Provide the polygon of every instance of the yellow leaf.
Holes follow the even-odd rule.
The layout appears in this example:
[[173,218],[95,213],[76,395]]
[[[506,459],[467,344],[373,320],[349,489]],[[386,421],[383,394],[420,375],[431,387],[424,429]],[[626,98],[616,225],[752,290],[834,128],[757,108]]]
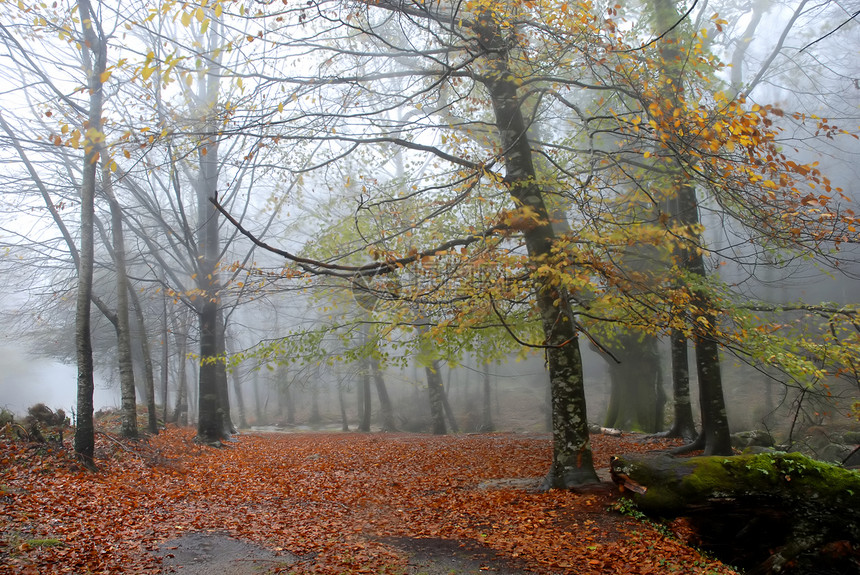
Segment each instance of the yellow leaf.
[[645,151],[643,155],[645,159],[650,158],[651,154],[649,151]]
[[284,106],[283,102],[280,102],[278,106],[278,112],[281,113],[283,112]]
[[198,7],[195,11],[194,15],[198,22],[202,22],[205,18],[205,13],[202,7]]
[[110,77],[112,72],[109,70],[106,71],[101,73],[100,76],[100,83],[105,83]]
[[109,167],[110,171],[115,173],[117,171],[118,167],[115,161],[111,161],[109,165]]
[[220,3],[218,5],[217,3],[214,9],[214,13],[216,17],[220,17],[222,13],[222,7]]
[[190,25],[192,16],[191,14],[187,12],[183,12],[181,16],[181,22],[184,27],[188,27]]
[[123,154],[127,159],[130,158],[130,152],[127,150],[123,150]]
[[155,68],[153,67],[144,67],[141,72],[141,77],[145,80],[149,79],[149,78],[155,70]]

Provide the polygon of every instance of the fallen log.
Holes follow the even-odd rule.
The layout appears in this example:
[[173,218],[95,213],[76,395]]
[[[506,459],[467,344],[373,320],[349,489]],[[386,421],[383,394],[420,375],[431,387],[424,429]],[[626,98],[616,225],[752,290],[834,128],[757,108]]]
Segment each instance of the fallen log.
[[611,477],[645,514],[662,517],[685,517],[699,538],[702,547],[712,551],[725,561],[748,569],[746,574],[785,573],[827,573],[826,564],[833,563],[834,573],[860,573],[860,473],[819,462],[796,453],[790,454],[775,452],[750,455],[677,458],[666,455],[613,457],[611,464]]

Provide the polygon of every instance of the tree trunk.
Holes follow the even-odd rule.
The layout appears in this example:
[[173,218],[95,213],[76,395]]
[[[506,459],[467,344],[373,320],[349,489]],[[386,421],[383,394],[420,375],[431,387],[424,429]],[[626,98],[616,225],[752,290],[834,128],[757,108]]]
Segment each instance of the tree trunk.
[[[572,314],[564,313],[562,307],[568,304],[546,279],[536,275],[536,304],[541,317],[551,383],[553,435],[553,462],[544,484],[544,488],[572,488],[583,484],[599,482],[594,468],[588,428],[582,364],[577,330],[571,322]],[[483,81],[489,92],[503,153],[509,192],[517,207],[529,208],[535,218],[522,229],[531,264],[536,268],[551,258],[555,236],[542,191],[538,185],[526,123],[522,113],[517,79],[508,68],[508,43],[490,10],[484,10],[478,16],[475,30],[489,68]]]
[[240,366],[236,365],[232,371],[233,385],[234,395],[236,399],[239,423],[240,428],[245,429],[248,427],[245,415],[245,408],[241,383],[240,370]]
[[609,405],[604,423],[606,427],[649,433],[655,433],[663,430],[663,414],[665,395],[662,391],[662,373],[658,343],[655,337],[649,335],[625,332],[619,332],[612,340],[616,343],[608,346],[620,363],[608,358],[611,390]]
[[[152,434],[157,434],[158,430],[157,409],[155,397],[155,382],[154,371],[148,334],[146,328],[142,306],[139,298],[133,287],[129,285],[129,294],[134,309],[138,327],[138,333],[143,361],[146,399],[148,415],[147,426],[147,431]],[[166,383],[165,385],[165,397],[166,395]]]
[[674,419],[672,427],[663,435],[670,437],[679,437],[691,442],[697,437],[693,416],[691,402],[687,340],[679,330],[673,330],[671,334],[671,351],[672,365],[673,397],[674,403],[673,407]]
[[117,337],[117,350],[121,396],[121,424],[120,435],[127,438],[138,438],[136,395],[133,359],[132,355],[129,310],[129,285],[126,268],[126,258],[123,229],[123,219],[121,209],[113,190],[111,173],[108,158],[102,158],[102,191],[108,200],[111,217],[112,255],[115,267],[117,301],[114,325]]
[[345,400],[343,387],[339,385],[338,388],[338,396],[342,425],[342,432],[349,432],[349,426]]
[[370,368],[370,363],[368,359],[364,359],[360,362],[359,399],[360,412],[359,423],[359,431],[364,432],[369,432],[370,428],[372,412],[372,402],[370,382],[371,381]]
[[431,433],[438,435],[445,435],[447,432],[445,420],[445,413],[443,401],[444,389],[441,375],[439,372],[439,361],[434,359],[430,366],[425,366],[425,372],[427,380],[429,402],[431,417]]
[[225,438],[238,432],[233,422],[230,404],[229,385],[227,370],[226,325],[223,312],[219,304],[217,315],[217,324],[216,339],[217,351],[219,360],[216,363],[216,377],[218,389],[219,413],[221,418],[223,434]]
[[[93,418],[94,368],[92,349],[90,317],[94,259],[94,202],[96,183],[96,172],[101,147],[92,143],[85,147],[82,170],[81,201],[80,262],[78,272],[78,289],[76,301],[75,330],[76,352],[78,372],[77,377],[77,414],[74,444],[76,454],[86,466],[94,467],[94,422]],[[78,0],[79,14],[84,23],[82,27],[85,41],[82,50],[88,70],[88,85],[90,92],[87,126],[100,132],[102,127],[103,88],[102,77],[106,68],[106,48],[100,29],[96,27],[95,14],[89,0]]]
[[260,384],[260,371],[255,369],[253,377],[254,404],[255,406],[255,424],[259,426],[266,424],[263,407],[261,399]]
[[188,330],[187,317],[184,313],[183,316],[176,319],[174,327],[174,336],[177,354],[177,393],[174,414],[174,420],[177,425],[182,426],[188,425],[189,407],[189,389],[187,371]]
[[491,383],[489,363],[484,363],[483,368],[483,383],[482,406],[482,414],[480,430],[485,433],[494,431],[495,429],[492,417]]
[[379,363],[378,359],[371,357],[370,362],[373,378],[380,403],[381,419],[381,423],[382,431],[396,431],[396,425],[394,417],[393,408],[387,389]]
[[456,420],[456,418],[450,404],[448,391],[442,385],[441,394],[442,405],[449,426],[452,433],[459,433],[459,426]]
[[165,292],[162,298],[162,319],[161,374],[163,413],[162,419],[165,424],[169,421],[169,412],[168,408],[169,400],[168,394],[169,372],[169,338],[167,308],[167,296]]
[[[706,454],[731,454],[731,449],[719,361],[719,349],[716,336],[717,326],[713,302],[701,288],[692,288],[691,293],[692,299],[690,323],[693,327],[693,337],[700,391],[704,448]],[[668,216],[667,224],[693,230],[699,223],[699,206],[695,188],[689,184],[683,172],[683,158],[676,157],[675,175],[669,189],[675,193],[664,200],[664,210]],[[679,107],[683,105],[683,84],[677,76],[685,72],[680,68],[683,59],[677,43],[676,34],[669,34],[660,46],[661,74],[665,79],[664,97],[674,105]],[[691,245],[677,250],[675,258],[680,267],[703,279],[707,274],[700,245]],[[653,0],[655,30],[672,30],[680,15],[674,0]]]
[[[204,135],[198,144],[197,161],[199,172],[196,187],[198,227],[197,234],[198,265],[196,272],[201,301],[198,305],[200,342],[198,388],[198,430],[196,440],[202,443],[216,443],[229,437],[232,425],[229,419],[229,399],[225,397],[228,387],[223,355],[223,321],[219,313],[221,288],[218,269],[220,254],[219,219],[218,212],[209,200],[218,197],[218,169],[219,143],[217,139],[217,114],[220,86],[220,60],[216,57],[208,60],[210,66],[200,81],[196,102]],[[214,43],[220,27],[212,16],[213,21],[209,29],[208,37]]]

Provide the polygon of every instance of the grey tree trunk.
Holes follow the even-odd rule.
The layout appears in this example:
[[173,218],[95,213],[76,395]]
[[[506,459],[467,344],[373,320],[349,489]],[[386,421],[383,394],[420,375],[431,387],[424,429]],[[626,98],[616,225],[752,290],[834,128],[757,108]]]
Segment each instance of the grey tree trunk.
[[483,368],[483,383],[482,406],[482,415],[480,431],[485,432],[491,432],[495,430],[494,423],[492,417],[491,386],[491,381],[489,365],[488,363],[484,363]]
[[378,359],[371,357],[370,362],[374,382],[380,403],[381,421],[381,426],[383,431],[396,431],[396,426],[392,403],[390,399],[380,366]]
[[358,392],[359,398],[359,431],[364,432],[369,432],[371,423],[372,413],[371,379],[370,370],[370,363],[368,359],[363,359],[360,363],[360,368]]
[[444,398],[444,389],[440,371],[439,361],[434,359],[430,366],[425,366],[425,372],[427,380],[431,419],[431,433],[438,435],[445,435],[447,431],[445,419]]
[[671,336],[671,345],[673,392],[674,404],[673,408],[674,418],[672,427],[664,434],[668,437],[679,437],[692,442],[697,435],[693,418],[691,399],[687,345],[687,340],[679,330],[673,330]]
[[[95,437],[93,416],[94,368],[92,349],[90,317],[94,260],[94,202],[97,170],[100,146],[90,145],[85,148],[82,168],[81,201],[80,261],[78,271],[78,289],[76,301],[75,330],[77,365],[77,414],[74,444],[75,452],[85,465],[94,467],[94,449]],[[90,93],[87,125],[97,130],[102,129],[103,88],[101,79],[106,67],[106,46],[95,18],[95,13],[89,0],[78,0],[79,13],[84,23],[82,27],[85,41],[82,50],[88,70],[88,85]]]
[[[141,349],[144,372],[144,385],[148,416],[147,421],[147,431],[152,434],[158,434],[158,428],[157,409],[155,397],[155,379],[148,333],[147,333],[143,310],[140,300],[133,286],[129,286],[128,292],[133,306],[137,322],[138,331],[137,331]],[[165,385],[165,398],[166,396],[166,383]]]
[[[719,347],[716,337],[717,320],[714,305],[707,293],[699,287],[691,290],[690,323],[693,327],[693,338],[696,360],[702,418],[702,435],[705,453],[709,455],[728,455],[732,454],[720,368]],[[672,184],[675,188],[675,195],[664,202],[664,210],[669,217],[665,220],[671,225],[679,225],[691,230],[699,224],[699,206],[695,188],[683,176],[682,158],[676,158],[678,176]],[[683,85],[676,76],[684,72],[678,68],[681,57],[674,34],[670,34],[661,46],[662,75],[672,79],[665,95],[669,101],[681,106]],[[703,279],[708,275],[701,250],[694,245],[676,251],[675,258],[680,267]],[[671,29],[680,16],[674,0],[652,0],[655,17],[655,28],[662,31]]]
[[[553,462],[544,484],[544,488],[571,488],[583,484],[599,482],[594,467],[588,428],[582,364],[577,330],[571,321],[572,314],[561,308],[568,302],[551,284],[538,276],[535,297],[543,328],[551,383],[553,436]],[[518,82],[508,67],[508,42],[488,9],[479,15],[475,30],[489,68],[483,81],[489,93],[503,152],[509,193],[518,206],[529,208],[535,216],[534,220],[522,230],[530,261],[536,266],[551,257],[555,235],[541,189],[537,183],[531,145],[521,107]]]
[[132,355],[129,313],[129,285],[126,268],[126,258],[123,229],[123,218],[120,205],[113,191],[111,172],[106,158],[102,158],[102,190],[108,200],[111,216],[112,257],[114,262],[117,304],[115,313],[111,314],[117,337],[117,350],[121,397],[121,424],[120,435],[127,438],[138,438],[136,395],[133,359]]

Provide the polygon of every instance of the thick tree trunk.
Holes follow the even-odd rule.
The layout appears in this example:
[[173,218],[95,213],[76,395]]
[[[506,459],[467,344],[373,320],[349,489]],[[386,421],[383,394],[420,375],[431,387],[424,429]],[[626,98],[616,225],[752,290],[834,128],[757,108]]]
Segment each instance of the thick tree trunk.
[[381,421],[382,431],[396,431],[396,426],[392,403],[388,393],[382,371],[380,367],[378,359],[371,357],[370,362],[373,378],[380,403]]
[[624,332],[618,334],[613,338],[614,344],[610,346],[613,354],[621,363],[608,359],[611,388],[609,405],[604,423],[605,427],[648,433],[655,433],[663,429],[663,410],[665,406],[665,395],[662,390],[662,373],[658,343],[654,336]]
[[697,436],[693,416],[691,401],[687,341],[682,332],[678,330],[672,330],[670,343],[671,349],[673,390],[673,397],[674,403],[673,408],[674,420],[671,428],[661,435],[668,437],[678,437],[692,442]]
[[[571,321],[572,314],[565,313],[561,306],[569,305],[548,282],[537,276],[536,303],[541,317],[551,383],[553,434],[553,462],[544,484],[545,488],[570,488],[599,481],[594,468],[588,428],[582,364],[577,330]],[[551,258],[554,235],[542,190],[538,185],[525,121],[522,112],[517,79],[508,69],[508,43],[490,11],[480,13],[474,30],[489,68],[484,79],[493,106],[495,122],[504,156],[507,183],[510,195],[518,208],[528,208],[534,217],[522,230],[531,264],[536,268]]]
[[[76,301],[75,332],[77,367],[77,409],[74,445],[76,454],[86,466],[94,467],[94,450],[95,436],[93,415],[94,369],[92,349],[90,316],[93,278],[94,254],[94,200],[100,147],[91,142],[85,148],[82,170],[81,197],[80,261],[78,271],[78,289]],[[82,49],[85,63],[88,67],[88,81],[90,93],[87,127],[101,132],[103,99],[102,76],[106,68],[106,47],[95,21],[95,14],[89,0],[78,0],[80,18],[84,21],[83,32],[86,43]]]

